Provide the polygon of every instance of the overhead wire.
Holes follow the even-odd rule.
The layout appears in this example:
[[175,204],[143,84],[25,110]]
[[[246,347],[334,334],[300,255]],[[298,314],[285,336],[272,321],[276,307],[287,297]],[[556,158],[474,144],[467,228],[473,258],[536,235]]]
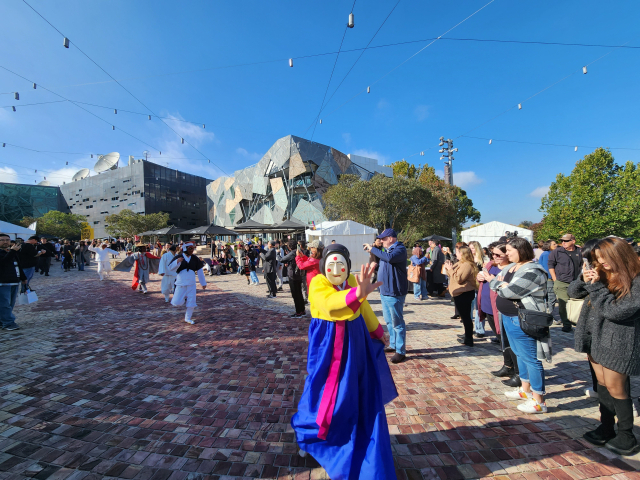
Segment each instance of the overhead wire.
[[[324,94],[323,99],[321,103],[320,110],[316,118],[316,122],[310,140],[313,141],[313,136],[314,136],[317,124],[317,120],[324,106],[324,104],[328,91],[340,54],[347,30],[350,27],[346,23],[344,30],[339,49],[335,59],[327,85]],[[353,12],[357,0],[354,0],[351,10]]]
[[[115,130],[115,125],[99,116],[75,102],[41,85],[39,85],[42,89],[47,91],[69,102],[93,116],[113,127]],[[118,130],[152,148],[155,150],[159,151],[156,147],[146,142],[122,129],[118,128]],[[0,64],[0,68],[10,73],[31,83],[35,83],[27,78],[1,65]]]
[[[393,72],[405,64],[442,38],[442,37],[456,28],[471,18],[494,2],[496,0],[490,0],[490,1],[474,12],[440,35],[409,57],[380,77],[368,86],[373,86],[385,78]],[[366,92],[368,87],[366,87],[354,95],[324,116],[328,117],[356,98],[361,94]]]
[[[311,127],[316,124],[321,114],[342,85],[353,69],[359,61],[371,43],[375,38],[389,18],[400,2],[402,0],[398,0],[397,2],[385,18],[382,23],[378,28],[365,47],[361,49],[361,53],[342,79],[329,98],[324,105],[320,110],[313,123],[307,128],[303,134],[303,137]],[[315,133],[315,126],[314,131]]]
[[[221,172],[228,176],[229,174],[216,164],[187,139],[186,139],[173,128],[135,95],[101,66],[79,47],[76,43],[72,42],[75,48],[90,61],[110,78],[139,103],[156,117],[168,128],[180,138],[182,143],[186,143],[190,146],[206,160],[217,168]],[[48,24],[53,28],[61,35],[66,38],[69,38],[65,35],[41,14],[25,0],[22,1]]]
[[[285,62],[290,58],[297,60],[330,55],[334,55],[338,52],[334,51],[332,52],[326,52],[268,60],[235,64],[181,71],[138,76],[118,79],[120,81],[135,80],[185,74],[247,66],[261,65],[261,64]],[[442,41],[455,41],[474,42],[497,43],[532,45],[602,48],[640,49],[640,46],[599,44],[572,43],[558,42],[533,41],[500,39],[488,39],[446,37],[438,39]],[[341,53],[349,53],[358,51],[392,47],[431,41],[437,39],[437,37],[419,39],[364,47],[360,47],[349,49],[343,49]],[[49,88],[63,88],[94,85],[109,83],[114,83],[114,80],[104,80],[104,81],[65,85],[52,86]],[[16,91],[9,92],[0,92],[0,95],[14,94]]]

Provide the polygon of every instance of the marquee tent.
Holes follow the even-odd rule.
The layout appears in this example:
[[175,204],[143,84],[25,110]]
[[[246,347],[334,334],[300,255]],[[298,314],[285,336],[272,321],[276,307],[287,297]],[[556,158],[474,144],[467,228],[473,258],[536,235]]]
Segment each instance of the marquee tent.
[[371,244],[379,232],[375,229],[348,219],[347,221],[329,221],[323,222],[317,225],[315,230],[307,229],[305,232],[308,243],[314,240],[321,240],[326,247],[331,244],[332,240],[347,247],[349,251],[352,265],[352,272],[356,272],[360,270],[361,265],[368,263],[369,259],[369,254],[363,250],[362,244],[367,243]]
[[533,231],[528,229],[496,221],[493,221],[488,223],[462,231],[461,236],[461,241],[468,243],[471,241],[477,241],[484,247],[488,246],[491,243],[500,239],[500,237],[505,236],[505,232],[517,232],[519,237],[523,238],[533,243]]
[[0,221],[0,233],[4,233],[9,235],[11,239],[21,238],[26,241],[30,236],[36,235],[36,231],[31,229],[9,223],[8,222]]

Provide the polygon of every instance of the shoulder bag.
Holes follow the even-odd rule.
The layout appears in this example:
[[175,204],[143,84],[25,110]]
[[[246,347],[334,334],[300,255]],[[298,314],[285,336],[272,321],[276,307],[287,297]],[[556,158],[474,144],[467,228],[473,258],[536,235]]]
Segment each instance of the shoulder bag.
[[524,308],[521,301],[513,301],[517,308],[520,327],[524,333],[536,339],[541,339],[550,335],[549,328],[552,324],[554,319],[552,315],[546,312],[546,308],[548,296],[546,288],[545,289],[545,298],[544,296],[545,311],[538,311]]
[[584,304],[584,299],[577,299],[569,298],[566,304],[567,316],[569,322],[575,326],[578,322],[583,304]]
[[415,283],[419,283],[421,278],[420,271],[421,270],[420,266],[412,265],[411,264],[408,268],[407,274],[407,278],[409,282]]

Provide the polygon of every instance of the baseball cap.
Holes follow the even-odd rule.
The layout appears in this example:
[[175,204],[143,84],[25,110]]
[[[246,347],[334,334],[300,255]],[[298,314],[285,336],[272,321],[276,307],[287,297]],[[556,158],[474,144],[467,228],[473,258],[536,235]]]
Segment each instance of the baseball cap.
[[389,229],[385,229],[381,234],[376,237],[379,239],[383,239],[387,237],[393,237],[397,238],[397,234],[395,230],[391,228],[387,228]]
[[566,241],[575,240],[575,238],[572,234],[568,233],[567,233],[560,237],[560,240]]

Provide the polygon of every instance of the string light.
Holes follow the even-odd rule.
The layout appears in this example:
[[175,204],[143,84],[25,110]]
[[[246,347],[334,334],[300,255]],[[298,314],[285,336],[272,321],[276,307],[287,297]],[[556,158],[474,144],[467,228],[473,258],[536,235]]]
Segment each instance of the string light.
[[489,139],[489,143],[491,146],[492,142],[492,139]]
[[289,58],[289,67],[293,67],[293,58]]
[[370,93],[370,86],[368,86],[367,89],[367,93]]
[[68,38],[64,37],[63,42],[63,46],[68,49],[69,47],[69,42]]
[[352,13],[349,14],[348,23],[348,27],[350,28],[354,28],[354,14]]
[[14,106],[12,106],[12,111],[15,112],[16,112],[16,107]]
[[20,100],[19,95],[19,93],[18,92],[14,92],[14,99],[16,100]]
[[36,83],[33,83],[33,89],[35,90],[37,86]]
[[583,66],[582,71],[583,69],[583,74],[587,74],[587,66]]
[[181,138],[181,144],[182,144],[186,143],[184,142],[184,138]]
[[576,151],[578,151],[578,146],[575,146],[574,151],[578,152]]
[[114,109],[114,114],[117,114],[117,109]]
[[521,110],[522,109],[522,105],[520,102],[518,105],[518,109]]

